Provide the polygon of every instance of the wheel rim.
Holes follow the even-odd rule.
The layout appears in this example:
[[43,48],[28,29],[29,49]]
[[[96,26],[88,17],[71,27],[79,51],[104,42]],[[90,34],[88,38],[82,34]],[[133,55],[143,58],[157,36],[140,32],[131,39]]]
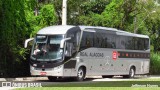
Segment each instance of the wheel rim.
[[130,76],[133,77],[134,77],[134,70],[132,68],[130,71]]
[[81,79],[82,79],[84,74],[82,69],[81,68],[78,72],[78,78]]

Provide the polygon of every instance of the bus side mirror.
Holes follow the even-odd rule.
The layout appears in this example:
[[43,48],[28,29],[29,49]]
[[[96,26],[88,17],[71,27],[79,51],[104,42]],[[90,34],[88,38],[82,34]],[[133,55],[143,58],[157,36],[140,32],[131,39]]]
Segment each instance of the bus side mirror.
[[60,44],[60,48],[64,48],[64,42],[71,39],[71,37],[67,38],[66,38],[62,40]]
[[28,42],[32,41],[34,38],[29,38],[31,39],[26,39],[25,42],[24,47],[27,48]]
[[73,43],[66,42],[66,47],[65,56],[67,57],[71,57],[73,52]]

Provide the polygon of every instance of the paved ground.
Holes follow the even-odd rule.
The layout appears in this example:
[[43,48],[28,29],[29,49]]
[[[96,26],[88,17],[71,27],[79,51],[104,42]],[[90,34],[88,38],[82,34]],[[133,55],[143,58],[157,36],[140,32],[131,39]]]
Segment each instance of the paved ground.
[[[48,81],[48,78],[46,77],[22,77],[18,78],[0,78],[0,81],[43,81],[41,82],[45,81],[44,82]],[[115,76],[112,78],[103,78],[100,76],[95,76],[93,77],[87,77],[87,79],[85,80],[90,81],[120,81],[131,80],[133,79],[124,79],[123,77],[119,76]],[[156,75],[147,75],[149,76],[145,75],[138,75],[136,76],[135,76],[134,80],[137,79],[153,78],[160,78],[160,76]]]
[[16,88],[14,87],[0,87],[0,90],[14,90]]
[[[45,81],[43,82],[48,81],[48,78],[46,77],[21,77],[19,78],[0,78],[0,81]],[[119,76],[115,76],[112,78],[103,78],[100,76],[95,76],[93,77],[87,77],[87,79],[85,80],[90,81],[120,81],[131,80],[133,79],[124,79],[123,77]],[[149,76],[145,75],[138,75],[134,77],[136,78],[134,79],[138,79],[151,78],[160,78],[160,76],[152,75],[147,75]]]

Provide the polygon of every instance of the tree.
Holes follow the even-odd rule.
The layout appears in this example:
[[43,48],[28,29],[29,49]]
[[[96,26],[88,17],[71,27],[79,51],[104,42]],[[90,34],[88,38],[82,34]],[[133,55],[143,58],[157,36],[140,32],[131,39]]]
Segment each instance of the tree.
[[[36,2],[34,1],[36,0],[29,0],[27,3],[26,1],[27,5],[25,9],[26,17],[26,18],[29,23],[30,27],[31,26],[30,28],[32,29],[32,33],[30,33],[30,37],[36,36],[34,35],[41,29],[47,26],[49,26],[54,25],[58,23],[57,18],[56,12],[54,8],[54,5],[52,3],[50,4],[51,1],[49,0],[47,2],[44,0]],[[35,11],[36,13],[35,9],[37,10],[38,8],[38,15],[35,15]]]
[[82,3],[80,6],[81,10],[80,8],[80,12],[77,17],[78,17],[78,24],[85,25],[91,25],[98,26],[102,26],[102,22],[100,21],[104,18],[101,16],[101,14],[104,10],[106,6],[107,5],[112,1],[110,0],[93,0],[95,1],[90,1]]
[[62,24],[62,17],[61,19],[62,13],[62,0],[53,0],[54,7],[57,17],[57,24],[60,25]]
[[[23,62],[27,62],[25,60],[26,51],[23,47],[23,44],[26,37],[28,37],[30,32],[31,32],[29,26],[28,28],[28,23],[25,17],[25,13],[24,11],[25,5],[25,1],[21,0],[22,1],[12,0],[1,0],[0,3],[0,21],[1,19],[0,26],[0,41],[1,45],[0,52],[0,71],[1,69],[0,73],[4,73],[6,77],[7,76],[11,76],[11,77],[15,76],[19,74],[23,74],[25,73],[24,70],[27,70],[25,69],[24,69],[26,65],[23,64]],[[23,71],[22,70],[23,67]]]
[[[112,0],[92,0],[94,1],[88,0],[67,0],[67,24],[72,25],[77,25],[81,24],[81,21],[79,20],[81,17],[81,16],[83,17],[89,15],[90,12],[99,13],[99,15],[102,11],[103,12],[104,9],[106,5],[107,4]],[[57,15],[58,17],[58,24],[61,24],[62,22],[62,17],[61,19],[62,11],[62,0],[53,0],[54,7]]]
[[122,6],[124,1],[122,0],[112,0],[112,2],[108,5],[107,5],[105,9],[101,15],[103,18],[102,22],[102,26],[111,27],[122,29],[123,27],[122,28],[123,24],[122,26],[122,21],[124,14]]

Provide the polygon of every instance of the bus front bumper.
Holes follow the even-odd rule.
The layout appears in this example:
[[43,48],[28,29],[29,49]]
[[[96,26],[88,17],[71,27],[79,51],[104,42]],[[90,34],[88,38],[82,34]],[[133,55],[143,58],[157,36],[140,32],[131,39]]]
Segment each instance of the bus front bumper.
[[37,69],[31,66],[30,67],[30,72],[32,76],[63,76],[63,69],[62,68],[54,69],[55,68],[51,69],[43,69],[45,70],[41,69]]

